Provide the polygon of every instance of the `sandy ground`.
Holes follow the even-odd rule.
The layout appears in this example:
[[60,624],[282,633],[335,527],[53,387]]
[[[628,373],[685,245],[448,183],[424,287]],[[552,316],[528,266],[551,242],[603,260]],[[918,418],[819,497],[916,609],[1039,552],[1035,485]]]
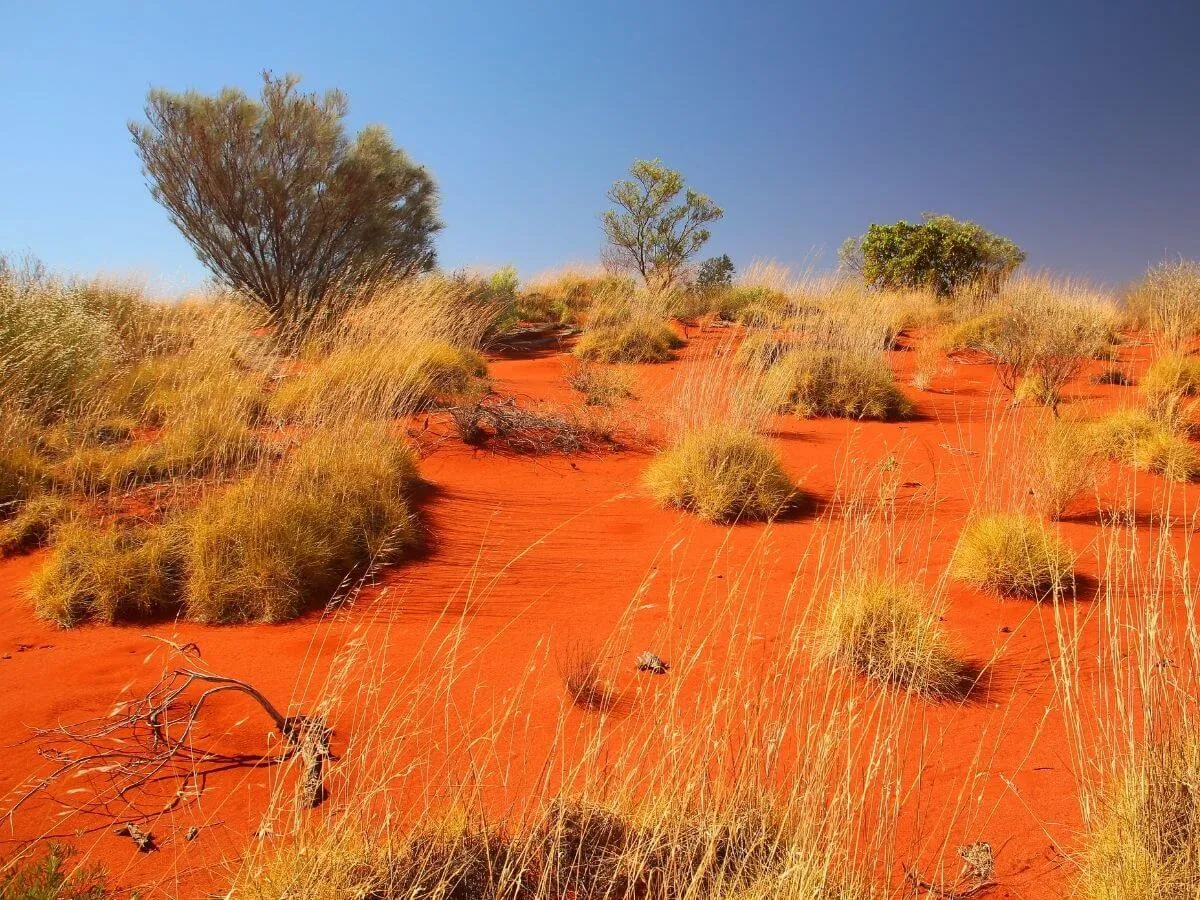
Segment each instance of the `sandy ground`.
[[[46,770],[29,730],[106,713],[117,698],[153,682],[161,666],[146,633],[197,642],[213,669],[248,680],[269,696],[303,706],[316,695],[334,654],[352,637],[366,639],[402,669],[432,633],[465,621],[465,643],[479,663],[469,690],[479,714],[519,689],[531,716],[525,741],[548,742],[563,704],[563,688],[551,669],[529,680],[530,661],[577,642],[607,639],[632,607],[626,650],[634,654],[653,638],[665,655],[672,654],[673,604],[687,604],[689,580],[714,566],[735,572],[753,558],[759,595],[757,629],[770,644],[784,625],[771,609],[808,576],[818,518],[833,522],[842,514],[830,498],[892,453],[903,464],[898,506],[929,518],[913,525],[912,565],[933,584],[945,567],[959,529],[979,495],[989,465],[1003,472],[1017,429],[1005,428],[993,454],[990,421],[1004,402],[989,365],[949,360],[929,391],[906,389],[919,408],[918,420],[896,424],[780,418],[773,436],[788,469],[818,502],[817,512],[767,526],[720,528],[654,506],[638,484],[650,456],[643,451],[521,457],[465,447],[436,422],[416,436],[429,489],[421,511],[431,542],[423,556],[387,569],[350,609],[276,626],[207,627],[184,623],[60,630],[36,619],[22,593],[25,579],[42,561],[41,553],[0,562],[0,793],[12,799],[31,773]],[[1062,897],[1073,868],[1064,855],[1076,847],[1080,818],[1062,716],[1054,709],[1052,611],[1027,601],[1002,600],[954,583],[944,624],[971,658],[992,662],[994,688],[978,702],[926,706],[915,725],[938,752],[913,764],[920,788],[903,809],[896,856],[915,860],[943,839],[951,809],[968,807],[952,824],[964,839],[987,839],[998,851],[996,897]],[[256,828],[268,796],[273,769],[244,762],[208,776],[202,797],[177,805],[153,827],[162,849],[142,855],[107,825],[35,799],[4,823],[2,855],[10,855],[31,838],[56,836],[105,864],[116,884],[143,887],[143,897],[197,897],[213,890]],[[491,363],[497,390],[531,400],[574,402],[561,377],[565,356],[548,354]],[[269,723],[245,701],[230,697],[214,705],[204,734],[230,756],[262,754]],[[676,363],[641,367],[632,417],[652,422],[673,380],[689,367],[707,365],[722,334],[698,334]],[[1060,526],[1063,536],[1080,555],[1079,572],[1095,571],[1095,501]],[[1132,388],[1093,385],[1085,378],[1072,387],[1072,404],[1132,402]],[[1158,479],[1140,475],[1138,511],[1153,510],[1165,485]],[[899,380],[906,381],[916,355],[902,348],[890,355]],[[1179,503],[1193,505],[1197,488],[1176,489]],[[351,723],[335,721],[335,749]],[[1144,364],[1145,348],[1131,348],[1134,366]]]

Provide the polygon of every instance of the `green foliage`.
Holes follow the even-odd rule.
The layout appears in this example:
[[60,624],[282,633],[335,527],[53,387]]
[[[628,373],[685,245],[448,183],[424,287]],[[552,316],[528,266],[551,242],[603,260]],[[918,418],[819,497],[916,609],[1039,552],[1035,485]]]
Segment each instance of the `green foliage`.
[[727,253],[720,256],[708,258],[701,263],[698,269],[695,283],[697,288],[704,289],[727,287],[731,286],[735,270],[735,266]]
[[1025,253],[1008,238],[992,234],[973,222],[961,222],[945,215],[925,214],[921,223],[913,224],[902,220],[890,225],[871,224],[863,236],[846,240],[841,250],[842,259],[847,266],[860,272],[868,284],[881,289],[930,289],[944,297],[971,285],[994,291],[1025,259]]
[[[710,234],[705,225],[723,217],[723,210],[705,196],[685,186],[683,176],[656,160],[636,160],[630,168],[631,180],[618,180],[608,191],[608,198],[617,208],[604,212],[602,218],[603,228],[616,262],[640,274],[649,288],[665,291],[674,286],[685,264],[708,240]],[[685,195],[682,202],[677,202],[681,193]]]
[[349,108],[344,94],[333,90],[321,96],[298,93],[296,77],[274,78],[266,72],[260,102],[231,87],[212,97],[190,91],[182,94],[151,90],[145,111],[148,123],[129,125],[152,192],[193,247],[199,258],[219,279],[263,305],[289,337],[295,338],[341,314],[357,293],[383,282],[432,268],[435,258],[432,237],[438,229],[436,188],[430,175],[398,149],[381,126],[368,126],[350,140],[342,124]]
[[0,896],[7,900],[106,900],[113,895],[108,890],[103,870],[97,865],[77,867],[67,865],[73,853],[73,849],[52,843],[43,857],[16,867],[4,874],[0,874]]

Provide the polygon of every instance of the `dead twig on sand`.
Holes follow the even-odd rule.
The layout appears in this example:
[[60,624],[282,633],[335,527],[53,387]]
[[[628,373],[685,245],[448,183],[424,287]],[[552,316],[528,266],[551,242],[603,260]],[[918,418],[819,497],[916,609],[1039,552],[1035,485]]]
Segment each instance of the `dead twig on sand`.
[[605,449],[620,449],[621,445],[612,431],[593,422],[555,412],[526,408],[518,405],[515,398],[491,395],[472,402],[443,408],[451,417],[462,440],[469,445],[498,445],[516,453],[537,454],[553,452],[572,453]]
[[[67,809],[121,820],[120,833],[129,837],[144,852],[154,848],[154,838],[134,824],[171,811],[184,801],[200,796],[206,774],[237,766],[271,765],[296,757],[302,762],[299,796],[310,807],[324,799],[323,773],[329,759],[332,733],[320,716],[284,715],[258,689],[244,681],[212,671],[202,660],[198,646],[147,636],[167,646],[174,663],[148,692],[135,699],[119,702],[109,714],[71,724],[36,730],[32,735],[41,756],[55,765],[50,774],[38,777],[10,808],[9,816],[36,795],[46,795]],[[217,696],[233,693],[249,697],[269,718],[284,742],[281,754],[264,753],[260,756],[228,755],[198,745],[195,740],[206,704]],[[61,800],[53,789],[68,779],[85,779],[92,790],[74,788],[65,795],[89,794],[89,800]]]

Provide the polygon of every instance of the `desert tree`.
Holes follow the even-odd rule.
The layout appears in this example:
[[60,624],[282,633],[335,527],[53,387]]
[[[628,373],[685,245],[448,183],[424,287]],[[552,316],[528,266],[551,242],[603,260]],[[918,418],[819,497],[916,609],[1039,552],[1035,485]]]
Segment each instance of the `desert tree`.
[[162,204],[201,260],[221,281],[265,307],[285,338],[296,340],[314,327],[336,319],[355,299],[381,283],[431,269],[436,259],[432,238],[441,226],[437,216],[437,191],[431,175],[394,144],[383,127],[369,125],[351,139],[342,123],[349,109],[346,95],[334,89],[321,95],[299,92],[295,76],[277,78],[266,72],[259,101],[232,87],[212,96],[152,89],[145,108],[146,121],[129,125],[153,197]]
[[732,283],[735,272],[735,266],[727,253],[722,255],[708,258],[699,265],[696,277],[696,287],[703,289],[729,287]]
[[686,187],[683,174],[667,168],[660,160],[636,160],[630,168],[631,178],[615,182],[606,195],[615,208],[602,213],[603,230],[610,246],[609,259],[620,267],[638,272],[651,290],[666,291],[675,285],[688,260],[703,246],[710,236],[706,225],[723,217],[723,210],[706,196]]
[[949,295],[969,286],[993,293],[1025,261],[1026,254],[1008,238],[993,234],[975,223],[960,221],[949,216],[926,213],[920,223],[899,222],[884,225],[872,223],[862,236],[849,238],[843,244],[839,254],[844,267],[861,275],[870,286],[885,289],[930,288],[940,295]]

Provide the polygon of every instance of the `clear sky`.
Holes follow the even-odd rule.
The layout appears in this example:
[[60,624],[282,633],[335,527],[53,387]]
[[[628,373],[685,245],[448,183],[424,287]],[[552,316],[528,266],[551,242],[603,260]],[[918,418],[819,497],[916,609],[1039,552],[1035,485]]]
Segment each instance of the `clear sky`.
[[126,128],[151,86],[212,92],[229,83],[256,92],[261,69],[300,74],[307,89],[343,88],[351,101],[350,125],[379,122],[439,181],[446,229],[438,241],[444,266],[515,264],[522,273],[599,257],[604,192],[635,157],[659,156],[727,210],[707,250],[729,253],[740,267],[757,258],[831,263],[840,241],[870,224],[936,211],[976,220],[1026,248],[1030,265],[1119,284],[1168,254],[1200,257],[1200,3],[930,2],[709,3],[699,2],[361,2],[56,2],[49,0],[0,1],[0,252],[34,252],[57,270],[139,272],[161,279],[196,283],[204,274],[185,243],[147,193]]

